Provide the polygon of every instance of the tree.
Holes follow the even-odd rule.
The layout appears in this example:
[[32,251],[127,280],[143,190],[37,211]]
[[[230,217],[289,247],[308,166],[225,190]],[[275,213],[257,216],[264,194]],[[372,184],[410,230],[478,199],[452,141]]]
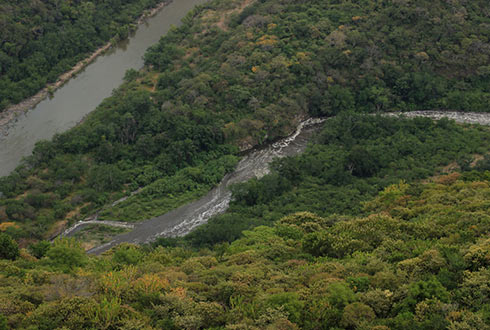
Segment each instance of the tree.
[[141,259],[144,256],[138,246],[133,245],[129,244],[122,244],[117,247],[112,257],[113,261],[118,265],[134,265],[138,263]]
[[16,242],[8,235],[4,233],[0,233],[0,259],[6,259],[15,260],[20,254],[18,246]]
[[343,87],[339,85],[333,85],[327,89],[324,95],[323,106],[321,110],[321,114],[324,115],[331,116],[343,111],[353,110],[355,106],[355,102],[354,97],[351,91],[348,87]]
[[74,267],[79,267],[85,264],[87,260],[87,257],[84,250],[78,242],[75,239],[63,238],[55,240],[52,247],[47,251],[46,255],[48,258],[48,264],[61,269],[66,272],[71,271]]
[[344,309],[341,321],[341,325],[345,326],[347,328],[357,328],[364,323],[368,323],[375,319],[375,314],[373,310],[368,306],[362,303],[356,302],[346,306]]
[[272,295],[267,299],[265,310],[269,306],[276,308],[282,307],[288,314],[288,318],[291,322],[298,323],[300,320],[300,318],[304,304],[299,298],[299,295],[296,293],[287,292],[283,293],[280,293]]
[[29,247],[29,249],[33,256],[34,256],[39,259],[45,256],[51,246],[50,242],[46,241],[39,241],[39,242],[32,244]]
[[125,80],[123,81],[129,82],[134,80],[139,77],[139,72],[136,70],[132,68],[131,68],[126,71],[123,79]]
[[111,164],[109,165],[100,165],[94,168],[90,171],[88,180],[91,187],[98,191],[114,191],[120,188],[124,181],[124,173],[116,166]]
[[356,300],[356,297],[353,291],[348,286],[345,282],[335,282],[331,283],[327,289],[328,295],[327,293],[329,303],[333,306],[339,309],[343,309],[345,307],[350,303]]
[[379,169],[378,160],[374,154],[365,148],[360,146],[354,146],[351,151],[347,157],[347,168],[353,175],[361,177],[368,177],[373,175],[377,173]]

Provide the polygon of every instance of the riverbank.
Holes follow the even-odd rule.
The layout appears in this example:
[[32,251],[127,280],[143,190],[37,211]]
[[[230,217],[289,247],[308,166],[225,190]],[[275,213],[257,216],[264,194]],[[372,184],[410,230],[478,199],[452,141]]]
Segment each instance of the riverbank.
[[[106,52],[115,45],[110,41],[100,47],[87,57],[76,64],[68,71],[59,76],[56,82],[47,85],[37,93],[17,104],[10,106],[0,113],[0,135],[7,135],[8,125],[14,121],[19,115],[33,108],[38,104],[45,99],[62,86],[91,63],[98,57]],[[134,22],[138,25],[143,24],[147,18],[149,18],[155,15],[174,0],[167,0],[160,3],[152,9],[147,10]]]

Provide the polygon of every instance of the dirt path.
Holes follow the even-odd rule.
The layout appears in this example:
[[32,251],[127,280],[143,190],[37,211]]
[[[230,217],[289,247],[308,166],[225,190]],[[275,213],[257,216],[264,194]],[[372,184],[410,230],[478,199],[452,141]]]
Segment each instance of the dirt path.
[[98,225],[103,225],[122,228],[133,229],[135,225],[124,222],[107,220],[87,220],[83,221],[80,221],[74,225],[67,229],[60,235],[58,236],[62,237],[69,236],[80,230],[84,226],[93,224]]

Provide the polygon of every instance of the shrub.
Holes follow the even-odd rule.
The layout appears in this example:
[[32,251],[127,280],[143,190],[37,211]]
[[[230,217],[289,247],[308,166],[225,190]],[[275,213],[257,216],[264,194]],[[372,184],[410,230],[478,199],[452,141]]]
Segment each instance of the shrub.
[[48,264],[60,269],[65,272],[71,271],[73,268],[82,266],[87,262],[87,257],[84,250],[81,246],[76,240],[64,238],[55,240],[52,247],[47,251],[46,255],[48,258]]
[[20,254],[18,246],[16,242],[8,235],[4,233],[0,233],[0,259],[6,259],[15,260],[19,255]]

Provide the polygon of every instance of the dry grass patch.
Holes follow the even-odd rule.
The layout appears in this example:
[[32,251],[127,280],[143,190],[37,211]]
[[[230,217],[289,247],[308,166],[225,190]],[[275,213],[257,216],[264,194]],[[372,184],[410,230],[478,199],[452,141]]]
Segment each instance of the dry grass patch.
[[234,13],[241,13],[244,9],[256,0],[245,0],[243,1],[239,1],[235,4],[234,4],[232,9],[219,11],[209,10],[204,13],[202,17],[203,22],[207,23],[210,27],[215,26],[219,28],[224,31],[228,31],[228,27],[226,23],[227,19]]

